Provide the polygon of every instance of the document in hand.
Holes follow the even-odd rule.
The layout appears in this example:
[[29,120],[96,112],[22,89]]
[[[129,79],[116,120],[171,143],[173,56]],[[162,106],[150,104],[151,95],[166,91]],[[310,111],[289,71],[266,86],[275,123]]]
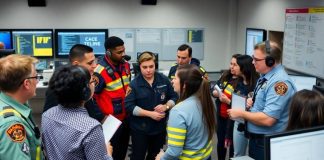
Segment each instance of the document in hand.
[[105,141],[105,143],[108,143],[112,137],[115,133],[117,129],[118,129],[122,122],[113,116],[111,115],[109,115],[106,119],[102,125]]
[[[246,98],[242,96],[235,93],[232,93],[231,107],[232,109],[237,108],[243,110],[245,110],[246,106]],[[244,123],[244,119],[240,118],[236,118],[238,119],[232,119],[236,121],[237,121],[241,123]]]
[[214,89],[216,89],[218,93],[218,97],[221,97],[222,95],[222,91],[218,85],[216,84],[215,83]]

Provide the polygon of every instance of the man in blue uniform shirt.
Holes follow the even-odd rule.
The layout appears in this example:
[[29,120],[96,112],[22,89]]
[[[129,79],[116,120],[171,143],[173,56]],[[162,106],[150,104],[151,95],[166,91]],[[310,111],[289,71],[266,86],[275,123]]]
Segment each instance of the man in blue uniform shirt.
[[169,72],[168,77],[171,81],[175,76],[176,71],[179,65],[189,64],[193,64],[197,65],[200,69],[201,72],[203,73],[204,77],[208,79],[208,76],[204,68],[200,66],[200,61],[198,59],[194,58],[192,58],[192,49],[189,45],[185,44],[183,44],[179,46],[177,52],[177,63],[171,67]]
[[292,81],[280,63],[281,61],[282,53],[277,44],[273,42],[266,41],[258,44],[254,47],[253,63],[256,69],[261,75],[254,91],[253,97],[247,100],[247,107],[249,111],[245,111],[237,109],[229,109],[228,111],[229,117],[233,119],[238,118],[244,118],[247,122],[248,135],[250,139],[249,146],[249,156],[257,160],[261,160],[264,159],[264,135],[283,131],[286,127],[288,119],[288,104],[291,98],[296,91],[296,89]]

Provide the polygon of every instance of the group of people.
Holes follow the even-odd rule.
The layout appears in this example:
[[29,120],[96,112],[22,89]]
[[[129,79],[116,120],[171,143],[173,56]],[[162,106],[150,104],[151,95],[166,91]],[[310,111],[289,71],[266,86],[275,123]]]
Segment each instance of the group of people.
[[[197,59],[192,58],[192,48],[185,44],[179,47],[177,53],[177,64],[171,67],[168,77],[155,71],[155,55],[151,52],[145,51],[139,55],[138,60],[141,73],[132,80],[130,66],[124,58],[125,54],[125,48],[123,40],[114,36],[108,38],[105,43],[106,54],[97,60],[91,47],[80,44],[75,45],[70,49],[69,58],[70,64],[56,69],[49,83],[41,122],[42,126],[41,131],[34,122],[28,102],[36,93],[36,86],[40,78],[36,71],[35,66],[37,59],[27,56],[14,54],[0,59],[0,159],[71,159],[110,159],[121,160],[125,159],[131,136],[131,160],[176,159],[210,159],[213,148],[212,138],[216,130],[218,142],[217,147],[218,160],[226,159],[227,148],[231,157],[244,156],[248,145],[250,156],[255,159],[263,159],[263,138],[266,134],[320,125],[324,124],[324,97],[316,92],[305,90],[296,93],[294,85],[280,64],[282,52],[275,43],[267,41],[256,45],[253,56],[233,54],[229,70],[224,72],[217,84],[222,89],[220,94],[217,89],[210,91],[210,83],[206,72]],[[101,125],[108,115],[112,115],[123,122],[109,142],[105,142]],[[233,93],[248,97],[246,110],[231,108],[231,99]],[[244,119],[244,123],[233,120],[238,118]],[[161,150],[166,143],[167,138],[167,147],[166,151]],[[217,99],[215,108],[212,96]]]
[[[282,53],[277,43],[266,41],[255,45],[253,56],[235,54],[232,57],[229,70],[223,73],[217,84],[222,89],[222,93],[218,93],[217,89],[212,91],[214,97],[216,97],[217,115],[217,136],[218,140],[217,145],[218,160],[224,160],[227,156],[227,150],[229,150],[229,157],[237,157],[246,155],[248,147],[248,155],[254,159],[259,160],[264,159],[264,135],[271,134],[296,129],[311,127],[320,125],[324,125],[324,98],[321,94],[314,91],[306,90],[302,90],[296,93],[296,88],[281,64]],[[247,98],[246,109],[244,110],[231,106],[231,98],[232,94],[238,94]],[[244,123],[241,122],[237,119],[243,119]]]

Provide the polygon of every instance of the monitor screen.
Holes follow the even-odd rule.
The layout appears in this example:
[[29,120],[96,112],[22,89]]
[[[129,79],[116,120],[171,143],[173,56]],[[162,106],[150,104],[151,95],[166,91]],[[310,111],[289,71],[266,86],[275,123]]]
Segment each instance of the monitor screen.
[[316,77],[309,76],[293,75],[289,75],[290,79],[291,78],[295,85],[297,89],[297,91],[299,91],[303,89],[312,90],[314,84],[315,86],[317,81]]
[[4,48],[1,49],[12,49],[12,45],[11,32],[10,30],[0,30],[0,43],[1,41],[4,45]]
[[25,55],[29,55],[37,57],[52,57],[53,55],[53,30],[49,29],[34,29],[30,30],[14,30],[12,31],[13,43],[13,47],[16,51],[16,53]]
[[324,155],[323,149],[324,147],[324,125],[319,127],[309,128],[300,130],[285,132],[265,136],[265,159],[268,160],[319,160],[323,159]]
[[105,50],[104,43],[106,39],[108,36],[108,30],[106,29],[57,29],[56,31],[55,29],[56,45],[56,56],[64,58],[64,57],[68,57],[70,49],[71,49],[73,45],[78,44],[83,44],[92,47],[94,51],[95,55],[103,55],[105,54]]
[[262,29],[248,28],[246,30],[246,39],[245,52],[246,54],[251,56],[253,55],[254,47],[256,44],[266,40],[267,37],[266,30]]

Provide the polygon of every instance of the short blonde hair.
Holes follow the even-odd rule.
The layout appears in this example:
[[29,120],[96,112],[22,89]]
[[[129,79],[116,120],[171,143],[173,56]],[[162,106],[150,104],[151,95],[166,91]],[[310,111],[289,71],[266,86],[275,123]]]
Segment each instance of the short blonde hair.
[[148,51],[145,51],[139,55],[138,59],[138,63],[140,64],[146,61],[154,60],[153,61],[155,62],[155,58],[156,59],[154,54],[153,53]]
[[21,84],[32,72],[32,67],[30,67],[39,61],[35,58],[30,56],[24,55],[13,54],[2,58],[0,60],[0,89],[1,91],[10,92],[14,92],[18,90]]

